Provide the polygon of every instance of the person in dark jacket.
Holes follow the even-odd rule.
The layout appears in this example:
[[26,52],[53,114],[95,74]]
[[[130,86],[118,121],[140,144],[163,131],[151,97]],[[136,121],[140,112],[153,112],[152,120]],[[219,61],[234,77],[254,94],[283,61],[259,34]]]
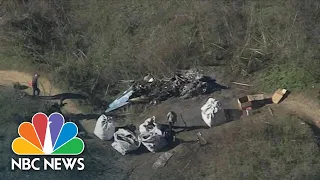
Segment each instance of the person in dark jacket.
[[40,93],[40,89],[38,87],[38,78],[40,77],[39,74],[35,73],[32,80],[33,95],[34,96],[36,96],[36,93],[38,97]]

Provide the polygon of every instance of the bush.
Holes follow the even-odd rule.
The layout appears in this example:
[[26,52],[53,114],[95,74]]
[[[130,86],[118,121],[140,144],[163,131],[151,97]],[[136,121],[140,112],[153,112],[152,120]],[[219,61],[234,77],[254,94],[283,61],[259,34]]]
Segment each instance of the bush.
[[283,65],[281,66],[276,66],[272,68],[268,71],[260,75],[259,80],[261,83],[263,89],[273,90],[279,88],[286,88],[291,90],[296,89],[302,89],[307,88],[309,84],[313,84],[317,82],[317,77],[313,76],[308,70],[301,67],[287,65]]

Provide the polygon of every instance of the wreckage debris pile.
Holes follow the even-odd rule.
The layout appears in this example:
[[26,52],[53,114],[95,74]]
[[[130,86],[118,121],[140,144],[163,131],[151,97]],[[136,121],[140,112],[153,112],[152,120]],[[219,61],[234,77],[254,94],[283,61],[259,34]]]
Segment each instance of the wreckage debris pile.
[[177,71],[174,76],[169,79],[159,79],[159,80],[152,78],[144,78],[144,81],[136,83],[134,87],[134,91],[130,99],[137,98],[146,98],[150,100],[151,102],[156,103],[166,100],[171,97],[175,97],[190,98],[202,94],[208,94],[220,89],[225,88],[225,87],[218,84],[211,77],[205,76],[198,71],[190,70],[186,70],[182,71]]
[[172,78],[162,79],[156,79],[149,75],[143,78],[143,80],[137,81],[119,97],[110,104],[108,108],[105,112],[107,113],[114,110],[124,106],[132,102],[141,102],[153,104],[157,104],[168,99],[172,97],[180,97],[185,99],[194,97],[195,96],[203,94],[209,94],[215,91],[228,88],[227,86],[223,86],[216,83],[215,79],[208,76],[205,76],[197,70],[180,70],[175,73]]

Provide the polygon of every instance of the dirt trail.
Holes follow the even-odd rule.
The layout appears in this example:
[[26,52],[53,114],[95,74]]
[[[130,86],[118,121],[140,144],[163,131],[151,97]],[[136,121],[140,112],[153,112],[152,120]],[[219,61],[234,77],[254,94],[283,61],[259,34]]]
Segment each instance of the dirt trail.
[[[13,83],[18,82],[22,85],[30,86],[29,85],[28,83],[32,80],[32,75],[27,73],[10,70],[0,70],[0,85],[6,86],[9,87],[13,87]],[[40,75],[39,82],[39,87],[41,91],[42,95],[54,95],[58,94],[63,93],[63,92],[53,86],[47,78]],[[70,100],[65,100],[66,104],[65,109],[70,113],[72,113],[77,114],[82,113],[77,107],[75,103],[74,103]],[[27,93],[31,94],[32,92],[31,88],[29,88],[25,90]]]
[[317,127],[320,128],[320,104],[315,101],[315,99],[311,99],[306,97],[301,94],[300,94],[292,93],[294,94],[290,94],[287,99],[286,99],[278,105],[281,106],[287,111],[309,120],[312,120]]

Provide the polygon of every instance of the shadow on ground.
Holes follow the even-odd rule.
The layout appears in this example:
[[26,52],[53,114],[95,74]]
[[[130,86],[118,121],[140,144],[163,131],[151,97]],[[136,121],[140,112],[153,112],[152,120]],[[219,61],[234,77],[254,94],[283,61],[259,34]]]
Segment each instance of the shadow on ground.
[[259,100],[252,101],[252,108],[255,109],[259,109],[269,104],[273,104],[273,102],[271,98],[265,98],[267,99]]
[[314,136],[315,136],[317,143],[317,144],[320,149],[320,129],[313,124],[309,122],[305,121],[303,122],[305,123],[310,127],[312,131]]
[[224,89],[229,89],[229,87],[227,86],[222,85],[217,83],[216,80],[217,79],[214,79],[208,76],[204,76],[199,80],[207,83],[207,91],[203,94],[210,94],[216,91],[220,91]]
[[[37,98],[45,100],[60,100],[62,101],[68,99],[87,99],[88,97],[81,94],[73,93],[60,93],[62,94],[58,94],[50,96],[38,96]],[[29,94],[25,93],[25,97],[30,97],[32,98],[35,97]]]

